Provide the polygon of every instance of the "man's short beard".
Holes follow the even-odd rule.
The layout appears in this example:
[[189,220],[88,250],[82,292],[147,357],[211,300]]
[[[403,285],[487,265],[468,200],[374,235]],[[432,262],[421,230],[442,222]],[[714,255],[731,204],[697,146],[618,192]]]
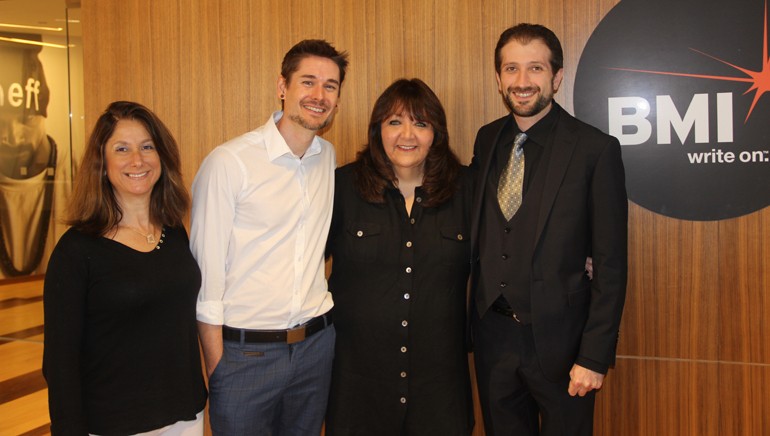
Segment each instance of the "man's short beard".
[[530,117],[536,115],[541,112],[551,104],[553,100],[553,94],[548,95],[541,93],[538,98],[531,107],[525,109],[520,106],[517,108],[514,104],[512,96],[513,90],[509,89],[507,93],[505,94],[504,99],[505,104],[511,112],[517,116],[524,117]]
[[290,115],[289,119],[306,129],[314,131],[318,131],[328,126],[332,119],[332,115],[331,114],[323,121],[318,124],[311,124],[300,116],[301,115]]

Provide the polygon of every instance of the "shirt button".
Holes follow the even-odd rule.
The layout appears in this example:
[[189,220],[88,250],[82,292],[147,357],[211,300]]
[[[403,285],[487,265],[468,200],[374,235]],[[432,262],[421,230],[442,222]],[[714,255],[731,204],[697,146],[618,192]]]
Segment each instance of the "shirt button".
[[416,197],[415,200],[417,203],[421,203],[422,202],[422,198],[420,197]]
[[508,259],[508,255],[507,254],[503,254],[502,257],[503,260],[507,260]]
[[362,237],[364,233],[362,233],[364,232],[360,230],[356,232],[357,237]]
[[404,299],[406,300],[410,299],[410,295],[409,293],[405,293],[404,295]]
[[413,218],[411,218],[410,221],[411,224],[415,224],[415,219]]
[[512,228],[506,227],[504,230],[504,231],[506,234],[510,233],[511,229]]
[[403,327],[407,327],[408,326],[408,322],[407,320],[403,320],[401,324]]
[[404,404],[406,403],[406,399],[405,397],[401,397],[400,400],[401,403]]
[[401,350],[402,353],[406,353],[407,351],[407,347],[403,346],[402,346],[400,350]]
[[461,234],[457,234],[457,240],[462,241],[463,239],[463,235]]
[[507,283],[503,282],[501,282],[500,285],[501,288],[505,288],[507,285]]
[[407,241],[406,243],[406,247],[409,248],[413,247],[412,246],[412,242],[411,241]]
[[402,371],[400,374],[401,378],[406,378],[407,374],[407,373]]
[[406,273],[410,273],[412,272],[412,268],[410,267],[406,267],[406,270],[405,268]]

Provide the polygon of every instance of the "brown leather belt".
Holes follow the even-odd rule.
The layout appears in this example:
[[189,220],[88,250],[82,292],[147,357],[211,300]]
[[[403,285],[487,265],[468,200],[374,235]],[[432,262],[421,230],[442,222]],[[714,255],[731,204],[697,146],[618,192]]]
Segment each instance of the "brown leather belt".
[[293,328],[281,330],[258,330],[238,329],[227,326],[223,326],[222,331],[224,341],[225,340],[249,343],[263,343],[280,342],[290,344],[300,342],[325,328],[333,323],[331,312],[323,315],[316,317],[303,324]]

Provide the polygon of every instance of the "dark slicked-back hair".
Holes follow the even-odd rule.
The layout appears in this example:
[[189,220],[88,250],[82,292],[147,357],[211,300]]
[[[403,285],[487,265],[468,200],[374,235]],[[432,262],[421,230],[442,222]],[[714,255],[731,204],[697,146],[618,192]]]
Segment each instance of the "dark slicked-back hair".
[[512,40],[516,40],[522,44],[527,44],[534,39],[539,39],[549,48],[551,53],[550,64],[552,68],[552,73],[556,74],[559,70],[563,68],[563,51],[559,40],[555,34],[549,29],[544,26],[537,24],[521,23],[505,30],[500,36],[495,51],[495,67],[498,74],[501,72],[502,58],[501,52],[502,48]]
[[290,82],[292,74],[298,70],[300,62],[305,58],[312,56],[327,58],[333,61],[339,67],[340,87],[344,81],[347,65],[348,67],[348,54],[346,51],[338,52],[331,44],[324,40],[310,39],[301,41],[293,46],[285,55],[282,62],[281,71],[281,76],[288,82]]
[[150,135],[161,161],[161,176],[152,189],[150,205],[150,220],[154,225],[181,226],[191,200],[182,180],[179,149],[175,140],[168,129],[154,113],[141,104],[127,101],[117,101],[110,104],[105,111],[98,119],[89,139],[75,182],[75,186],[69,209],[67,223],[87,234],[101,236],[117,226],[123,214],[106,172],[105,147],[120,120],[132,120],[141,123]]
[[384,149],[381,132],[381,124],[394,114],[404,114],[431,125],[434,131],[434,139],[425,161],[422,189],[426,192],[427,200],[421,204],[427,207],[437,206],[451,198],[456,189],[456,179],[459,175],[461,164],[450,148],[445,111],[440,101],[433,91],[423,81],[416,79],[399,79],[389,86],[377,99],[372,112],[368,130],[368,143],[363,150],[358,153],[355,180],[357,190],[366,201],[373,203],[383,203],[385,199],[385,190],[397,184],[397,178],[391,163]]

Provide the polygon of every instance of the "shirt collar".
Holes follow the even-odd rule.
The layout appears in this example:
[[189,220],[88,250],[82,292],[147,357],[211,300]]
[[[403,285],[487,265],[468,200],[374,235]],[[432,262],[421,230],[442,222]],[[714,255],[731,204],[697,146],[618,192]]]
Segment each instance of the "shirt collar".
[[[552,131],[558,119],[561,108],[554,100],[551,108],[547,114],[541,119],[526,131],[529,140],[540,145],[544,145],[548,143],[548,136]],[[501,144],[508,144],[513,142],[516,135],[521,132],[512,114],[508,121],[509,126],[503,134]]]
[[[266,125],[266,138],[265,145],[269,160],[272,161],[282,156],[296,157],[291,150],[283,137],[277,127],[277,123],[283,116],[283,111],[275,111],[270,117]],[[322,146],[318,136],[316,135],[302,158],[305,158],[320,154],[322,150]]]
[[527,130],[527,135],[533,142],[544,145],[548,143],[548,138],[557,122],[559,115],[558,115],[561,109],[559,105],[554,101],[548,113],[540,120]]

